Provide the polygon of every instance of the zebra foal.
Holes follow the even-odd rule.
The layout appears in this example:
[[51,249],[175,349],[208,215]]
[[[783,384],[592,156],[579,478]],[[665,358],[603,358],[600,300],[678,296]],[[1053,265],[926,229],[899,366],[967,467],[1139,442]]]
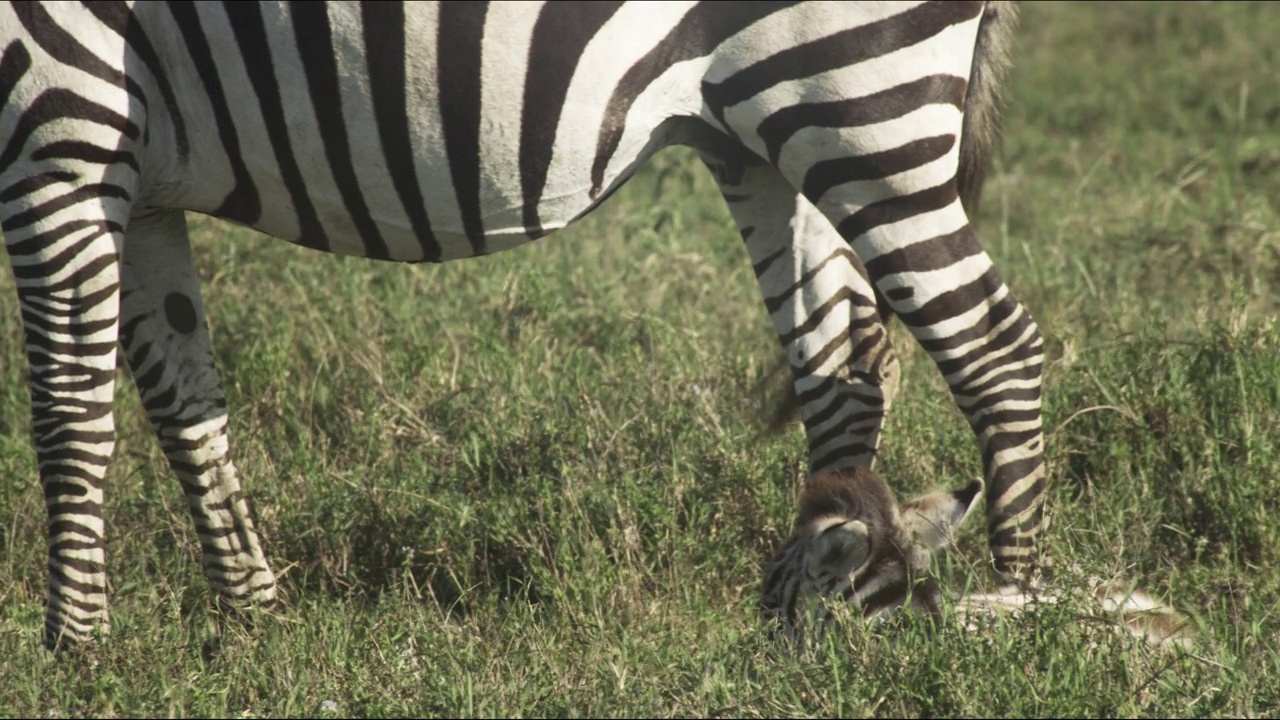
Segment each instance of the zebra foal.
[[[930,493],[899,504],[887,484],[868,469],[857,467],[825,471],[809,478],[801,495],[795,530],[765,569],[759,609],[769,631],[800,653],[810,647],[833,622],[832,601],[851,604],[866,620],[882,619],[902,607],[940,620],[944,609],[942,587],[930,571],[931,554],[951,544],[956,531],[976,507],[984,486],[979,478],[956,490]],[[1011,585],[989,592],[971,592],[957,598],[953,610],[967,631],[991,629],[1002,617],[1015,616],[1030,608],[1066,601],[1087,612],[1080,620],[1137,637],[1154,649],[1192,648],[1198,639],[1185,615],[1124,582],[1091,580],[1086,591],[1038,588],[1029,592]]]
[[899,370],[880,319],[891,312],[901,318],[941,370],[975,434],[984,461],[990,546],[998,573],[1014,580],[1032,573],[1044,480],[1040,408],[1041,340],[1033,320],[1014,299],[971,231],[960,197],[975,195],[996,125],[995,100],[1015,11],[999,2],[806,3],[792,2],[370,2],[18,3],[0,5],[0,229],[13,266],[29,361],[33,435],[49,521],[48,645],[75,642],[107,624],[102,481],[116,439],[111,406],[117,345],[126,359],[170,465],[182,485],[201,542],[207,579],[227,604],[270,603],[277,593],[228,449],[226,401],[216,372],[183,214],[188,210],[220,217],[316,250],[407,262],[437,262],[488,254],[544,236],[592,210],[657,150],[675,143],[693,146],[713,172],[744,239],[769,313],[790,361],[807,431],[811,470],[872,465]]

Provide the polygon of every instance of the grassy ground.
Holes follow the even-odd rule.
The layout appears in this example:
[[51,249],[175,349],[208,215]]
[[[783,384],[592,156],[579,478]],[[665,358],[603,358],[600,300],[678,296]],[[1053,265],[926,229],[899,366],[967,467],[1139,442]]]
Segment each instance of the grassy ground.
[[[537,244],[486,259],[436,267],[409,267],[322,256],[207,220],[195,221],[201,276],[232,414],[233,450],[291,609],[223,632],[220,655],[209,653],[213,617],[190,522],[129,383],[119,387],[121,437],[109,476],[108,513],[113,637],[87,654],[54,662],[41,647],[45,517],[34,472],[18,317],[9,299],[0,326],[0,715],[858,715],[1273,715],[1280,711],[1276,561],[1280,538],[1280,336],[1273,324],[1280,292],[1280,92],[1280,13],[1268,4],[1108,4],[1027,6],[1002,155],[979,214],[979,232],[1010,285],[1038,319],[1049,343],[1045,409],[1052,484],[1047,545],[1066,584],[1085,574],[1128,577],[1192,615],[1205,643],[1194,654],[1165,657],[1086,631],[1070,608],[1040,611],[983,636],[913,625],[837,632],[819,659],[779,659],[763,643],[753,609],[763,562],[788,531],[804,461],[800,429],[761,439],[756,383],[778,352],[744,254],[710,179],[681,152],[668,152],[586,222]],[[974,443],[932,366],[898,325],[893,331],[905,365],[902,394],[888,425],[884,473],[903,495],[962,482],[980,469]],[[944,561],[956,577],[986,581],[986,543],[976,522]]]

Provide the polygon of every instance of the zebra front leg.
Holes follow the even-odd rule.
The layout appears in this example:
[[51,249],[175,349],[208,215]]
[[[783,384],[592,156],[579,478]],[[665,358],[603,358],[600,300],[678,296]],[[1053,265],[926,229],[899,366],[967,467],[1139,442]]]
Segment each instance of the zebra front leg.
[[899,365],[877,308],[877,301],[862,264],[827,219],[770,166],[754,159],[738,158],[728,161],[704,156],[704,161],[713,172],[746,244],[766,306],[789,361],[808,441],[811,474],[842,466],[873,467],[879,447],[883,422],[898,385]]
[[197,277],[192,259],[184,214],[180,211],[157,211],[132,218],[126,235],[121,310],[121,342],[143,402],[170,465],[181,484],[202,546],[204,573],[223,604],[233,607],[274,602],[276,595],[274,576],[265,560],[229,451],[226,401],[215,366]]
[[[52,651],[109,631],[106,591],[105,530],[102,510],[104,477],[114,447],[115,433],[112,411],[118,330],[119,290],[118,246],[121,223],[103,217],[104,212],[119,204],[109,199],[83,196],[78,204],[62,202],[78,195],[72,190],[44,203],[29,202],[9,204],[0,213],[17,288],[28,358],[33,436],[48,519],[48,587],[44,642]],[[27,182],[37,188],[49,183]]]

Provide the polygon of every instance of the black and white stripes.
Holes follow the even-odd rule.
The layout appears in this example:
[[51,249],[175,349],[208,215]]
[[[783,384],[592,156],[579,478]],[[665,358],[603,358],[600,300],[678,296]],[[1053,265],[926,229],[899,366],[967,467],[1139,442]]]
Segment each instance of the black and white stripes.
[[824,472],[810,477],[802,495],[795,531],[766,569],[759,608],[771,631],[785,637],[800,651],[819,638],[833,616],[829,601],[838,600],[852,604],[867,618],[881,617],[902,606],[933,616],[941,610],[941,589],[930,573],[930,553],[951,543],[954,533],[976,506],[984,485],[979,479],[956,491],[924,495],[899,505],[891,489],[874,472],[859,467]]
[[106,620],[101,492],[114,437],[110,406],[115,349],[119,342],[194,515],[212,584],[226,602],[270,602],[276,591],[228,455],[225,400],[216,374],[182,213],[191,210],[229,219],[310,248],[389,260],[436,262],[490,253],[541,237],[592,210],[654,152],[673,143],[695,146],[714,173],[747,245],[768,308],[790,360],[809,438],[812,470],[872,464],[896,382],[898,364],[881,323],[888,312],[900,317],[939,366],[979,440],[987,478],[990,539],[998,571],[1021,578],[1032,570],[1044,475],[1040,422],[1041,341],[1032,319],[1013,299],[973,235],[958,197],[972,194],[990,143],[1012,9],[1000,2],[840,3],[752,2],[137,3],[17,3],[0,6],[0,220],[18,284],[31,368],[33,419],[51,531],[48,642],[81,639]]

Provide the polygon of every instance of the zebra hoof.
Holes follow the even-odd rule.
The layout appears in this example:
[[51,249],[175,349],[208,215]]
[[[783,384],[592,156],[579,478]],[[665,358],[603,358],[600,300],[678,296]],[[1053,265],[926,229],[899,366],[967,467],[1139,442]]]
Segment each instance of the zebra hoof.
[[204,663],[209,664],[221,658],[223,654],[223,644],[220,637],[213,637],[203,642],[201,648],[201,657]]
[[218,596],[214,613],[218,618],[217,626],[221,629],[238,628],[246,632],[252,633],[263,619],[282,619],[288,604],[278,595],[273,593],[270,597],[261,599],[228,598],[223,596]]
[[65,624],[53,623],[46,619],[44,641],[45,648],[58,657],[74,657],[88,652],[102,640],[110,635],[110,625],[106,616],[98,619],[96,624],[79,631]]
[[98,665],[98,655],[102,638],[110,633],[97,632],[84,637],[74,637],[66,633],[54,634],[46,630],[44,645],[54,658],[61,662],[67,662],[92,668]]

